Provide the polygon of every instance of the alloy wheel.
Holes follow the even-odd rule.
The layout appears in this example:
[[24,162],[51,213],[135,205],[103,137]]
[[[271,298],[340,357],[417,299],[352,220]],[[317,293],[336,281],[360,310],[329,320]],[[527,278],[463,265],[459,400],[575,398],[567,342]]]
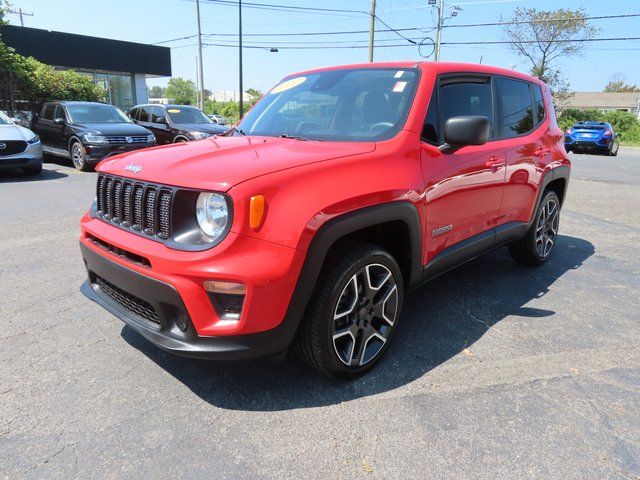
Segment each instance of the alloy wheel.
[[549,256],[554,246],[557,237],[559,222],[559,205],[555,198],[549,198],[542,208],[538,219],[535,239],[536,251],[539,257],[543,259]]
[[335,352],[341,362],[348,366],[363,366],[374,360],[382,351],[394,326],[398,312],[398,289],[396,281],[391,272],[386,266],[376,263],[364,266],[351,277],[345,286],[339,298],[334,312],[332,326],[332,339]]
[[71,155],[72,161],[74,165],[77,169],[81,169],[84,165],[84,155],[81,147],[79,143],[75,143],[72,147]]

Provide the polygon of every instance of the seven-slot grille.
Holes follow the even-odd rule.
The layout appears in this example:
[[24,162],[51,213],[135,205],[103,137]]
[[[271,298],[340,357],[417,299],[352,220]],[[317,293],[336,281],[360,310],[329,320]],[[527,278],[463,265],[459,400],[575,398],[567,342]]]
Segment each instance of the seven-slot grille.
[[157,237],[162,240],[167,240],[171,234],[171,213],[173,197],[173,192],[170,188],[160,185],[145,183],[119,177],[101,174],[98,178],[97,187],[97,204],[96,215],[104,220],[117,224],[140,235],[144,234],[153,237]]
[[147,143],[148,136],[107,136],[108,142],[111,144],[124,144],[131,143],[136,144]]

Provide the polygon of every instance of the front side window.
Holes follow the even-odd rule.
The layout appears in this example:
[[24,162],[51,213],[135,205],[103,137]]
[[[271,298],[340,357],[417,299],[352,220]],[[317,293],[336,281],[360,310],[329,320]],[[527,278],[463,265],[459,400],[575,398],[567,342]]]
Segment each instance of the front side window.
[[498,100],[501,112],[502,120],[502,134],[504,138],[510,138],[527,133],[532,130],[534,125],[532,100],[530,88],[528,82],[499,77],[497,80]]
[[194,107],[182,106],[171,106],[167,108],[167,112],[171,120],[174,124],[210,124],[214,122],[200,110]]
[[57,105],[55,109],[53,118],[54,120],[58,119],[62,119],[66,121],[66,115],[64,109],[61,105]]
[[151,123],[161,123],[164,118],[165,118],[164,111],[161,107],[152,107],[150,110],[151,120],[150,118]]
[[279,136],[284,135],[302,137],[312,140],[345,141],[378,141],[390,139],[398,133],[403,126],[412,103],[419,77],[417,69],[363,68],[331,70],[286,79],[267,93],[239,124],[237,130],[247,135]]
[[462,82],[448,83],[441,86],[440,91],[441,121],[443,125],[450,118],[458,116],[484,116],[488,118],[491,126],[491,133],[493,130],[493,111],[491,85],[488,81],[484,82]]
[[110,105],[96,104],[68,104],[67,109],[73,123],[131,123],[131,120],[122,111],[115,107]]

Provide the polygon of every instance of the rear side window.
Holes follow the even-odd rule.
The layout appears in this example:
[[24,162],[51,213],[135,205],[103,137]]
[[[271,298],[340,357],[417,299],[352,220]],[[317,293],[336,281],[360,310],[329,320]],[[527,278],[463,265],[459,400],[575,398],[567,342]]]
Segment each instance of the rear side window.
[[48,120],[52,120],[54,119],[54,115],[55,105],[53,104],[48,104],[43,108],[42,117],[43,119]]
[[534,125],[533,109],[531,92],[529,83],[522,81],[499,77],[498,76],[497,81],[498,101],[501,114],[502,128],[502,136],[505,138],[512,138],[528,132],[532,130]]
[[148,122],[149,113],[147,109],[148,108],[142,107],[139,108],[138,120],[144,122]]
[[[458,116],[484,116],[489,119],[492,133],[493,131],[492,95],[490,82],[461,82],[446,84],[441,86],[439,99],[441,116],[440,123],[442,125],[450,118]],[[491,133],[490,138],[494,135]]]
[[532,87],[533,87],[535,107],[537,118],[536,125],[539,125],[544,119],[546,115],[542,91],[540,85],[533,84]]

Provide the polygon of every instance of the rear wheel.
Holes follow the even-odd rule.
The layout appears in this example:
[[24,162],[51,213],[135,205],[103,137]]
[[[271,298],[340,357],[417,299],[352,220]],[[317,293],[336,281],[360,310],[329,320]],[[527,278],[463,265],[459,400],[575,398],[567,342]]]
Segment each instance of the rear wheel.
[[619,144],[617,145],[612,145],[611,149],[609,152],[609,156],[617,156],[619,148]]
[[519,240],[509,245],[509,252],[514,260],[522,264],[535,266],[544,263],[550,256],[556,243],[558,233],[560,210],[560,202],[555,192],[551,191],[547,191],[544,195],[536,213],[534,221],[526,236]]
[[308,317],[303,321],[296,342],[296,350],[308,366],[327,376],[347,379],[355,377],[371,369],[381,358],[388,347],[397,326],[402,306],[404,291],[402,274],[394,258],[387,252],[375,246],[366,244],[356,244],[345,250],[325,269],[309,309]]
[[77,141],[71,144],[70,151],[70,155],[72,162],[74,166],[77,170],[85,172],[92,171],[93,167],[88,164],[84,150],[83,145]]

